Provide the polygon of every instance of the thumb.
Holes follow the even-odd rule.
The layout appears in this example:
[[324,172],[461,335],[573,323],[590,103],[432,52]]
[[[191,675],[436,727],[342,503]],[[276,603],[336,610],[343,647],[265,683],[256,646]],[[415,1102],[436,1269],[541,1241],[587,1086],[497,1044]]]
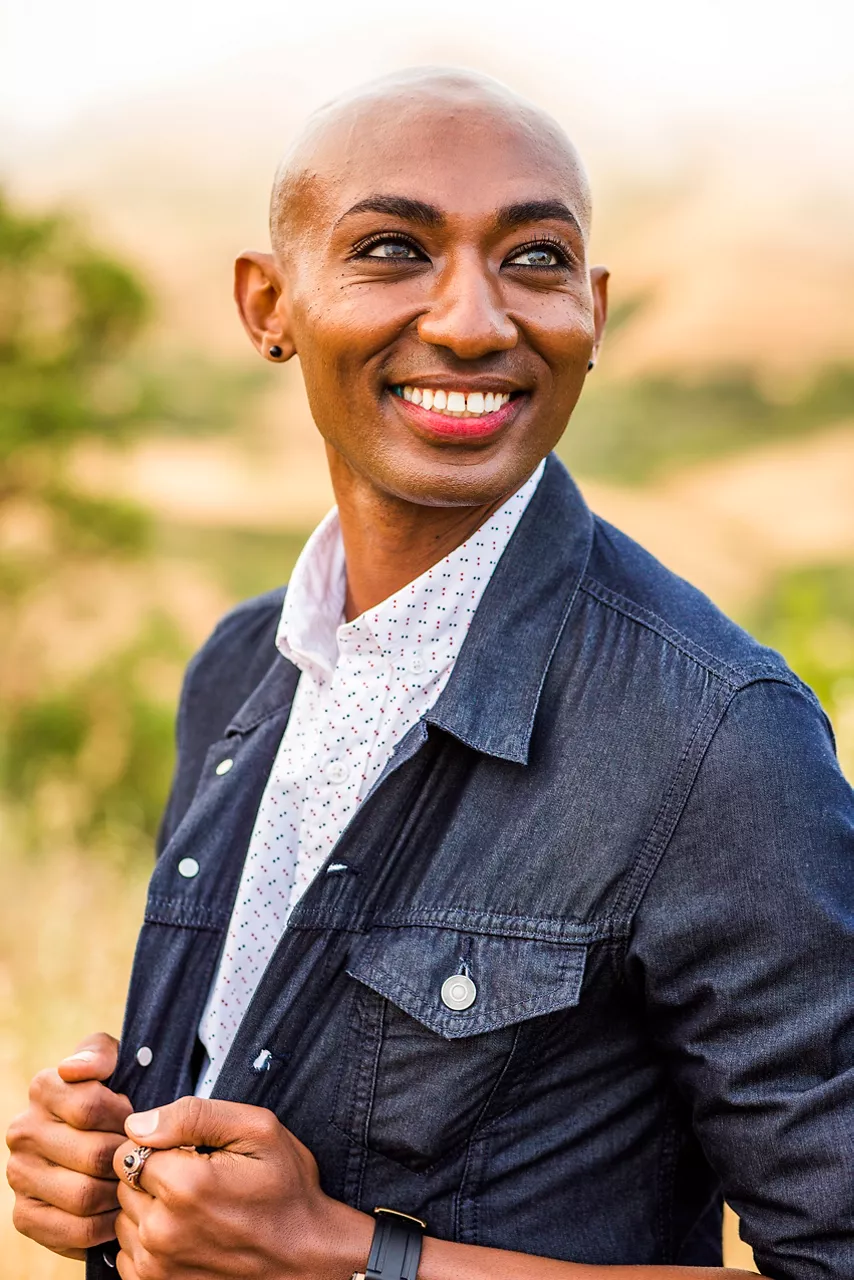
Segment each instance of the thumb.
[[125,1121],[125,1130],[129,1137],[141,1144],[156,1149],[169,1149],[189,1146],[216,1149],[252,1146],[252,1138],[259,1136],[255,1131],[259,1128],[256,1117],[270,1117],[270,1113],[259,1108],[243,1104],[190,1096],[154,1110],[133,1114]]
[[75,1083],[89,1081],[106,1081],[113,1073],[116,1066],[119,1042],[113,1037],[105,1033],[97,1033],[88,1037],[78,1045],[73,1054],[61,1061],[58,1065],[57,1070],[62,1080],[67,1083]]

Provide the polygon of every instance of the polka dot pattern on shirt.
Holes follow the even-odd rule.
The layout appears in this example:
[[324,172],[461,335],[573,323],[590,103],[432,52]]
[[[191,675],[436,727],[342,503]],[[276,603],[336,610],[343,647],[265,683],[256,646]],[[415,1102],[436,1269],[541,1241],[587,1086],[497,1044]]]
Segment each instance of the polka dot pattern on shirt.
[[281,652],[302,670],[291,713],[260,804],[220,962],[198,1032],[209,1059],[197,1092],[209,1094],[259,981],[285,929],[289,915],[322,866],[403,736],[435,703],[448,680],[482,594],[542,476],[542,463],[526,483],[463,544],[399,592],[349,623],[342,622],[346,584],[344,553],[335,509],[312,535],[297,562],[284,604],[276,642]]

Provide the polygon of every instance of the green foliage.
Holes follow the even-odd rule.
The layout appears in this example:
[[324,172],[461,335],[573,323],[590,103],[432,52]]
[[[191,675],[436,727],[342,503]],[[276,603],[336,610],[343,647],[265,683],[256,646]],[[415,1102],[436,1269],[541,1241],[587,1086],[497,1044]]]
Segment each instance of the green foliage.
[[14,211],[0,191],[0,501],[23,496],[44,501],[73,543],[94,550],[97,543],[110,552],[140,548],[144,544],[145,522],[120,503],[85,501],[71,489],[65,472],[69,450],[83,438],[120,443],[145,430],[212,431],[230,427],[261,384],[260,374],[214,366],[195,355],[144,352],[138,343],[153,309],[147,290],[134,272],[85,240],[70,220],[60,215],[40,216]]
[[130,847],[150,847],[166,797],[174,759],[173,736],[175,706],[181,671],[187,657],[186,643],[167,619],[152,617],[132,644],[63,687],[19,704],[0,707],[0,790],[16,807],[32,848],[37,848],[58,829],[64,837],[104,846],[109,839]]
[[[35,215],[14,210],[0,192],[0,520],[7,532],[0,544],[0,795],[32,851],[71,839],[102,850],[148,848],[163,806],[172,767],[174,708],[189,644],[171,620],[140,607],[137,635],[117,652],[109,645],[87,665],[72,661],[67,676],[51,668],[60,618],[73,615],[91,582],[93,615],[103,609],[108,633],[110,612],[123,605],[97,595],[115,579],[108,569],[119,558],[136,557],[132,571],[143,584],[145,556],[153,554],[153,523],[146,513],[121,498],[94,496],[79,489],[68,461],[84,439],[116,444],[154,430],[215,430],[231,426],[259,381],[180,354],[148,355],[140,342],[152,310],[148,292],[135,272],[93,245],[65,215]],[[23,662],[19,634],[36,637]]]
[[788,572],[780,577],[766,596],[754,606],[746,620],[748,626],[759,639],[780,651],[800,677],[812,687],[834,720],[845,714],[848,704],[854,702],[854,562],[840,565],[813,566]]
[[132,272],[85,242],[75,232],[69,221],[59,216],[41,217],[16,214],[0,195],[0,453],[0,463],[7,463],[17,450],[64,449],[80,435],[122,430],[135,421],[135,405],[130,404],[124,413],[103,413],[93,392],[99,371],[137,336],[149,312],[149,298]]

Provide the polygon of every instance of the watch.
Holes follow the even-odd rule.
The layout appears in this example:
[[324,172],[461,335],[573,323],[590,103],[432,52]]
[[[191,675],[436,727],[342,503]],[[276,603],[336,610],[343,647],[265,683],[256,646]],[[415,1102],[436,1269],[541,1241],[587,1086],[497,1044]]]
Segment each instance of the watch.
[[426,1222],[414,1216],[391,1209],[378,1207],[374,1209],[375,1227],[370,1253],[365,1272],[355,1272],[350,1280],[416,1280]]

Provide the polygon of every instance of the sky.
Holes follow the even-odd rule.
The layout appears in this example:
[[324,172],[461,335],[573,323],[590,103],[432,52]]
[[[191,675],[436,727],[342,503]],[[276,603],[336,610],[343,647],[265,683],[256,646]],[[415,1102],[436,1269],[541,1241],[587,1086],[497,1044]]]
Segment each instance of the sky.
[[420,41],[449,62],[472,61],[455,55],[459,36],[464,29],[466,52],[480,39],[507,59],[518,58],[581,79],[587,98],[597,95],[617,108],[672,115],[681,112],[713,113],[719,109],[822,117],[828,128],[851,129],[854,105],[854,6],[847,0],[685,0],[545,0],[522,6],[503,0],[441,0],[407,4],[400,0],[154,0],[134,5],[110,0],[0,0],[0,121],[23,132],[55,131],[85,111],[124,97],[203,74],[228,59],[278,45],[294,54],[296,69],[300,47],[323,45],[333,64],[346,67],[349,81],[357,81],[360,52],[381,43],[392,62],[397,44],[410,64]]

